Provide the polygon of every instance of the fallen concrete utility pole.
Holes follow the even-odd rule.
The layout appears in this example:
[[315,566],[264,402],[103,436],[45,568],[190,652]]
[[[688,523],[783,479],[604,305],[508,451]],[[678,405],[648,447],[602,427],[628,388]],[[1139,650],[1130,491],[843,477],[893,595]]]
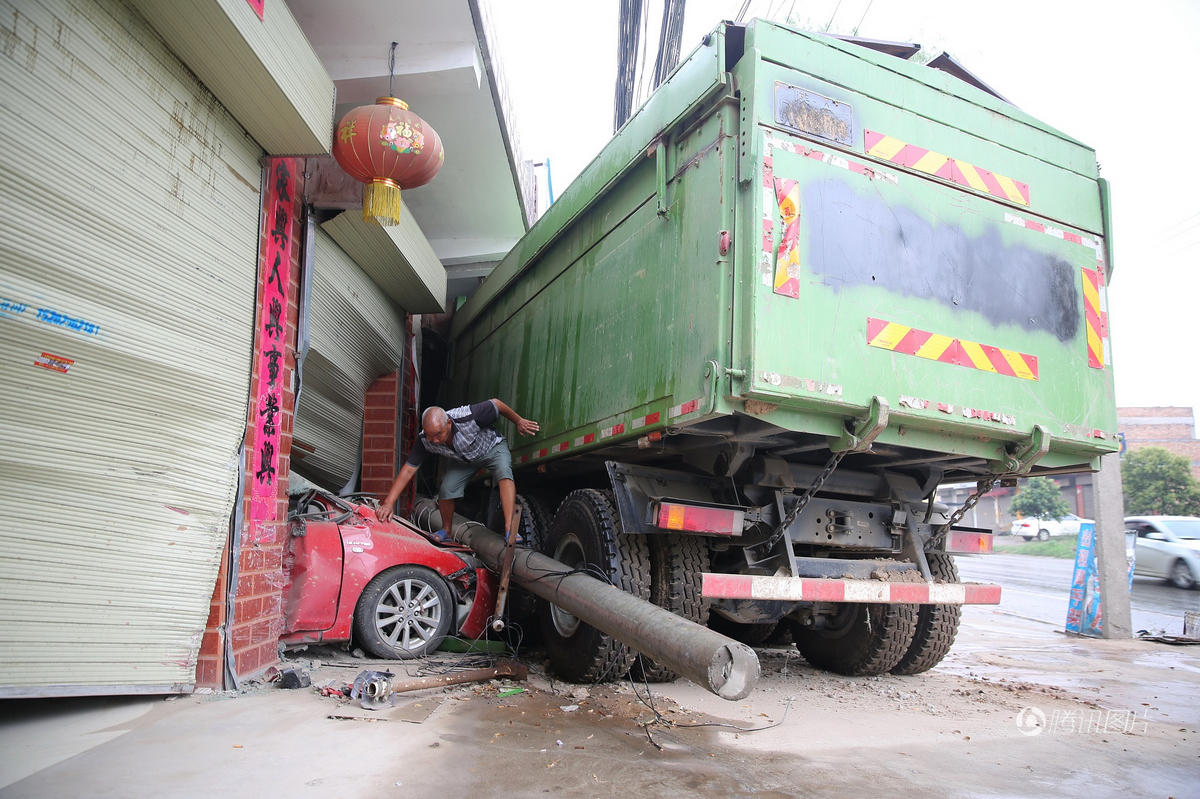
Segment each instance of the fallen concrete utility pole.
[[[758,657],[750,647],[649,603],[540,553],[518,548],[512,563],[512,577],[528,591],[547,601],[727,700],[740,700],[750,693],[760,674]],[[489,567],[500,571],[506,540],[483,525],[456,514],[450,532],[451,538],[473,549]],[[420,499],[414,507],[413,518],[417,525],[431,531],[437,529],[435,519],[440,520],[436,504],[430,499]]]
[[412,678],[379,679],[368,682],[364,687],[360,703],[364,708],[372,709],[386,702],[390,695],[430,688],[484,681],[499,678],[526,679],[528,672],[525,666],[514,661],[501,659],[494,668],[475,669],[452,674]]

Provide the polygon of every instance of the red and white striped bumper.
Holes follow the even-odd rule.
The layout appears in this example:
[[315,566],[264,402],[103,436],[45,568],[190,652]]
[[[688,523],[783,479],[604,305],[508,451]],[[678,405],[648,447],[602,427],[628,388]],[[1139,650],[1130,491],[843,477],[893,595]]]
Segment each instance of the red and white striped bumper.
[[922,604],[1000,604],[1001,590],[1000,585],[968,583],[906,583],[856,579],[801,578],[703,573],[702,596],[715,599],[748,599],[793,601]]

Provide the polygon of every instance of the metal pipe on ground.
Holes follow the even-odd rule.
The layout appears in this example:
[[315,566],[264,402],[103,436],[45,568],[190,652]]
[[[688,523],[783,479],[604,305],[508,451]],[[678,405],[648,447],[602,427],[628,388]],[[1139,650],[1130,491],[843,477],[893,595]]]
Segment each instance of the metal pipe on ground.
[[[724,699],[739,700],[750,694],[760,674],[758,657],[750,647],[631,595],[614,586],[586,574],[574,572],[571,567],[535,551],[518,548],[512,563],[512,578],[528,591],[554,604],[590,625],[673,670]],[[449,532],[454,540],[469,547],[491,568],[498,571],[501,565],[506,539],[480,524],[456,514]],[[434,519],[440,520],[436,504],[430,499],[420,499],[414,507],[413,518],[417,525],[432,532],[439,528]]]

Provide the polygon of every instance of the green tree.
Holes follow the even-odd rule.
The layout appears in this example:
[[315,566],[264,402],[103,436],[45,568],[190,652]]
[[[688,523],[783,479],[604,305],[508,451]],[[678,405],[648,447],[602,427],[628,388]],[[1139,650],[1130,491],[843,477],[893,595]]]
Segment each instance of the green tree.
[[1133,515],[1161,514],[1166,515],[1200,515],[1200,486],[1191,473],[1189,460],[1185,456],[1175,455],[1160,447],[1147,447],[1128,453],[1122,461],[1123,494],[1126,514]]
[[1015,513],[1020,513],[1026,516],[1047,519],[1058,519],[1070,513],[1070,508],[1052,479],[1044,477],[1028,479],[1019,490],[1011,505],[1011,510]]

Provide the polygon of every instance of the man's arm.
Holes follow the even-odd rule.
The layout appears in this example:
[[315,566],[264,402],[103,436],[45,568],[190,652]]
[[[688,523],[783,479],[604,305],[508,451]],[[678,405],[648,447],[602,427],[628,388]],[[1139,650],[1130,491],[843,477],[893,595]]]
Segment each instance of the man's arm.
[[540,425],[535,421],[529,420],[522,417],[518,414],[509,406],[499,399],[494,398],[490,401],[494,403],[499,413],[515,425],[519,434],[528,436],[532,435],[540,430]]
[[399,496],[404,490],[419,468],[406,462],[400,470],[384,500],[377,509],[376,516],[382,522],[387,522],[391,520],[393,515],[392,510]]

